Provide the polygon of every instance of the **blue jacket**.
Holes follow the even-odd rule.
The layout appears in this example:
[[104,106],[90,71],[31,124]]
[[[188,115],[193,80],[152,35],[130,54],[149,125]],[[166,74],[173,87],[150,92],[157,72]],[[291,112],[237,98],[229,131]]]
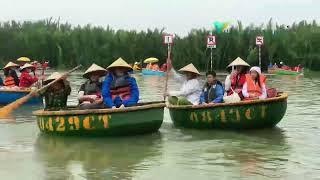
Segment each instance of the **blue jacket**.
[[[215,97],[217,97],[211,102],[216,103],[221,103],[223,102],[224,90],[223,85],[222,87],[221,83],[216,83],[215,93]],[[208,92],[207,90],[203,90],[202,94],[201,92],[200,100],[200,104],[205,103],[206,101],[207,96],[208,98]]]
[[103,99],[105,106],[109,107],[110,108],[114,106],[119,107],[123,104],[126,108],[128,106],[132,106],[136,105],[139,99],[139,91],[135,78],[128,76],[127,80],[129,81],[131,92],[131,97],[127,100],[123,100],[118,96],[114,99],[112,99],[110,89],[111,84],[113,80],[113,76],[110,72],[106,77],[103,83],[102,88],[102,93]]

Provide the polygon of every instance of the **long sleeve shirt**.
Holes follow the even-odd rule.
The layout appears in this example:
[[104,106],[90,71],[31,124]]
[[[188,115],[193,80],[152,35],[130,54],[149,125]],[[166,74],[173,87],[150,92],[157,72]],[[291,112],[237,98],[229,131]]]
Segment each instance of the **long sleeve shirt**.
[[118,107],[119,106],[123,104],[126,107],[136,105],[139,100],[139,91],[138,86],[134,77],[128,77],[127,80],[129,81],[130,87],[130,98],[126,100],[122,100],[118,95],[114,100],[111,95],[111,89],[110,91],[112,80],[113,82],[113,78],[112,74],[109,74],[105,79],[102,86],[102,92],[103,100],[105,105],[110,108],[114,106]]
[[180,90],[178,91],[170,91],[169,94],[170,96],[185,97],[186,97],[188,101],[189,101],[194,105],[198,105],[200,101],[200,96],[202,91],[200,85],[199,81],[196,79],[192,79],[184,82]]
[[[266,99],[267,97],[267,92],[265,84],[262,84],[261,87],[262,91],[262,95],[258,97],[260,98],[258,99]],[[242,93],[245,98],[249,98],[250,94],[249,96],[248,90],[248,87],[247,82],[243,85]]]

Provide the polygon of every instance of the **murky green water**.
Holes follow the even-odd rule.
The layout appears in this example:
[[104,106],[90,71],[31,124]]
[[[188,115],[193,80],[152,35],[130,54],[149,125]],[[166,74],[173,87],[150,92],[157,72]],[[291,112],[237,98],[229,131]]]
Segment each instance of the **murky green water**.
[[[222,131],[215,130],[203,131],[174,128],[166,110],[165,119],[159,133],[132,137],[102,138],[51,137],[40,134],[31,111],[39,107],[24,107],[15,113],[17,123],[9,123],[1,122],[0,127],[0,175],[1,179],[9,180],[14,179],[20,180],[55,179],[123,179],[168,180],[183,179],[187,180],[202,179],[320,179],[320,78],[271,77],[269,84],[289,93],[288,109],[284,118],[275,129],[242,132]],[[160,77],[144,77],[136,75],[141,91],[141,101],[162,100],[162,92],[164,79]],[[70,104],[77,103],[75,94],[82,80],[77,76],[72,76],[71,81],[74,93],[70,100]],[[173,80],[169,83],[171,88],[177,87]]]

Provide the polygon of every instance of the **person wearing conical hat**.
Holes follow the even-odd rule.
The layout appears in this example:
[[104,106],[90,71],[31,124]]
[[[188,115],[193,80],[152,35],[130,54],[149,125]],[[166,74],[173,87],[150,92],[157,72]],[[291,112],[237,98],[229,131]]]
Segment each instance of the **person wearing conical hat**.
[[108,65],[107,69],[109,73],[105,79],[103,83],[102,93],[104,105],[109,108],[121,108],[136,105],[139,99],[139,90],[135,78],[131,77],[128,72],[132,71],[132,67],[126,62],[121,58],[119,58],[109,66]]
[[242,94],[242,89],[244,84],[246,80],[246,76],[248,69],[250,66],[249,64],[239,57],[229,64],[227,68],[232,68],[232,70],[231,74],[226,77],[225,84],[225,89],[227,93],[228,96],[232,95],[234,92],[238,93],[239,97],[242,99],[244,98]]
[[99,81],[101,77],[105,76],[107,74],[107,70],[95,64],[92,64],[85,72],[82,76],[88,80],[83,84],[81,86],[79,90],[78,97],[80,105],[79,105],[81,109],[96,109],[101,108],[103,107],[102,88],[102,83],[103,82]]
[[184,67],[179,70],[181,72],[186,76],[186,80],[179,91],[170,91],[167,95],[169,96],[168,100],[170,104],[177,105],[198,105],[200,101],[201,89],[199,80],[197,78],[200,74],[199,72],[192,63]]
[[12,62],[9,62],[3,69],[5,77],[3,85],[7,87],[12,87],[19,86],[19,80],[18,76],[16,72],[16,69],[19,68],[19,65]]
[[19,87],[26,88],[27,88],[31,87],[34,83],[38,81],[38,79],[35,74],[35,72],[33,77],[32,75],[31,77],[30,72],[34,72],[35,71],[35,67],[32,65],[28,63],[25,64],[20,68],[21,73],[20,78]]
[[[45,103],[45,110],[54,111],[62,110],[67,108],[67,99],[71,92],[71,88],[68,81],[67,80],[63,78],[49,87],[44,91],[39,94],[44,97]],[[61,77],[62,76],[59,72],[55,72],[49,76],[43,83],[46,85],[51,82]]]

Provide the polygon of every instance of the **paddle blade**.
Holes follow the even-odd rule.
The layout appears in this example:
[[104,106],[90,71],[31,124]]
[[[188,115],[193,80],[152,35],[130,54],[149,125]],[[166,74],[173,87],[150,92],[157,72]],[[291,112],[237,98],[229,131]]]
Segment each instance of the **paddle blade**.
[[31,93],[27,95],[7,105],[1,108],[0,109],[0,117],[1,119],[10,117],[10,115],[14,110],[18,108],[25,103],[31,98],[33,97],[33,93],[32,95]]

